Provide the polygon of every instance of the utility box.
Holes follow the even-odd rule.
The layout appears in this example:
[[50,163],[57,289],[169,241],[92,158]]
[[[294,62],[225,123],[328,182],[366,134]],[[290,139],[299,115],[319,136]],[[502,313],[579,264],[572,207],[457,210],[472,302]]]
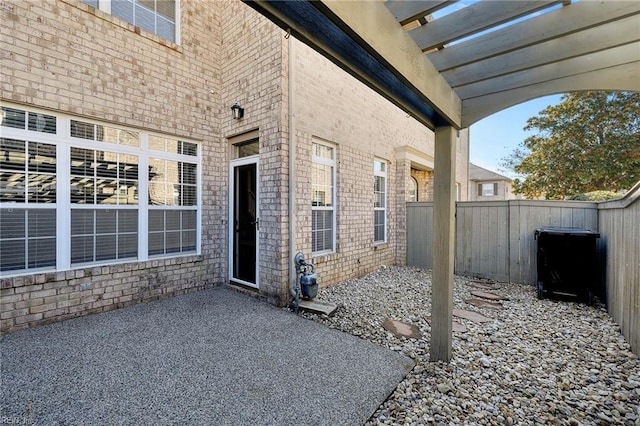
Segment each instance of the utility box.
[[535,230],[534,237],[537,242],[537,294],[538,298],[557,296],[569,296],[591,305],[595,295],[601,296],[601,273],[597,253],[597,239],[601,236],[596,232],[587,229],[575,228],[544,227]]

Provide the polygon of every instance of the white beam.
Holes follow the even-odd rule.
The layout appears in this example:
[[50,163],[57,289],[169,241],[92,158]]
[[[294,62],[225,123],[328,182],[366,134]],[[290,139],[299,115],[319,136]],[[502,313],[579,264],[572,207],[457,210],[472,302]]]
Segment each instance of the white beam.
[[463,101],[463,127],[469,127],[474,123],[497,112],[523,102],[547,95],[577,91],[595,90],[614,91],[633,91],[640,92],[640,61],[603,69],[548,81],[512,90],[469,99]]
[[640,41],[640,22],[638,17],[634,16],[600,26],[528,47],[452,69],[441,73],[453,88],[464,85],[560,61],[597,52],[633,42]]
[[453,298],[453,280],[455,256],[454,250],[455,234],[455,180],[456,146],[457,131],[448,125],[447,127],[437,127],[435,131],[434,203],[433,228],[434,232],[433,239],[432,295],[431,322],[430,361],[450,361],[452,354],[452,320]]
[[640,14],[640,2],[634,1],[582,1],[542,15],[528,19],[519,23],[464,42],[426,55],[437,69],[441,71],[501,54],[556,38],[629,16]]
[[593,71],[609,68],[634,62],[640,63],[640,42],[636,42],[603,51],[542,66],[535,69],[527,70],[459,87],[456,90],[460,97],[464,100],[476,97],[485,96],[492,93],[502,92],[561,78],[574,76]]
[[397,0],[390,0],[385,3],[385,5],[401,25],[417,20],[458,1],[459,0],[429,0],[419,1]]
[[450,42],[501,24],[560,2],[555,0],[520,1],[506,0],[496,0],[494,1],[482,1],[440,18],[418,28],[411,30],[410,34],[420,48],[424,51],[443,46]]
[[457,127],[461,119],[461,102],[457,95],[396,20],[382,2],[345,1],[341,0],[322,0],[322,4],[345,24],[360,38],[397,71],[403,80],[405,80],[421,94],[439,112],[446,118],[448,122]]

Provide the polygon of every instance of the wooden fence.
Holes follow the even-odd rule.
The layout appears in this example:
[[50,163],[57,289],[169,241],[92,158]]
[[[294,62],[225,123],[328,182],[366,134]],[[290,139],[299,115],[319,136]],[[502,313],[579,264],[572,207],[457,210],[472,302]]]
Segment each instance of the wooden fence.
[[[565,201],[511,200],[504,201],[458,202],[456,210],[456,257],[455,270],[457,274],[468,275],[518,283],[535,284],[536,276],[536,245],[534,239],[534,229],[547,226],[576,227],[598,231],[598,212],[597,203]],[[420,202],[407,204],[407,265],[429,269],[432,265],[432,217],[433,203]]]
[[636,354],[640,355],[640,181],[623,199],[599,204],[599,228],[606,266],[605,273],[608,311],[614,320],[621,328],[623,334]]
[[[600,233],[599,250],[603,265],[608,309],[612,317],[619,325],[635,353],[640,355],[640,182],[622,199],[605,203],[565,201],[512,200],[506,201],[458,202],[456,212],[456,252],[455,273],[461,275],[467,275],[517,283],[536,284],[536,243],[534,239],[535,229],[547,226],[572,227],[589,229]],[[432,233],[433,203],[420,202],[407,204],[407,265],[429,269],[432,265]]]

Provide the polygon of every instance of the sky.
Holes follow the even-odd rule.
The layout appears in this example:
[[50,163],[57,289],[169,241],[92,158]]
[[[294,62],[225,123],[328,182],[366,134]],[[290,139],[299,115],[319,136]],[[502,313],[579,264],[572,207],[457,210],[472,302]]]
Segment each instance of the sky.
[[534,135],[535,131],[524,132],[527,119],[535,116],[548,106],[558,104],[562,95],[553,95],[539,98],[517,105],[494,114],[470,126],[470,161],[474,164],[509,177],[514,177],[512,172],[501,169],[499,164],[503,158],[509,156],[527,136]]

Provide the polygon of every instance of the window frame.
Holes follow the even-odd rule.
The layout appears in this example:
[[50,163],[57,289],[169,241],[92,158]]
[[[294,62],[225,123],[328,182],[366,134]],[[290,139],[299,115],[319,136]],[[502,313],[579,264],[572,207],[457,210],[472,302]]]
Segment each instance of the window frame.
[[[388,211],[388,172],[389,164],[386,160],[379,158],[374,158],[373,165],[374,187],[374,201],[373,240],[374,245],[387,244],[388,236],[388,221],[387,217]],[[382,178],[384,183],[383,200],[383,207],[376,206],[376,187],[375,180],[376,178]],[[376,221],[376,212],[383,212],[383,239],[376,239],[376,227],[381,226]],[[381,170],[376,166],[379,164],[384,165]]]
[[[311,213],[312,217],[311,224],[311,242],[312,256],[318,256],[332,254],[337,251],[337,174],[337,146],[330,143],[314,139],[312,143],[311,155],[312,167],[311,185],[312,189],[312,209]],[[331,167],[332,188],[331,195],[331,206],[313,206],[313,166],[316,164]],[[312,251],[316,244],[314,244],[314,236],[316,231],[313,227],[313,216],[315,211],[331,211],[332,215],[331,228],[332,226],[331,235],[332,243],[330,248],[322,249],[324,250]],[[315,155],[315,146],[317,145],[330,149],[332,153],[332,159]]]
[[[175,16],[173,24],[174,26],[174,40],[168,39],[157,32],[157,17],[158,13],[155,11],[151,11],[154,15],[155,30],[153,31],[146,29],[137,24],[112,13],[112,0],[96,0],[92,1],[88,0],[79,0],[89,6],[108,14],[121,21],[134,26],[140,29],[177,45],[181,45],[181,30],[180,26],[181,6],[181,0],[175,0]],[[131,2],[135,11],[138,0],[126,0]],[[146,6],[140,6],[146,8]]]
[[[496,182],[483,182],[478,184],[478,196],[481,197],[494,197],[498,195],[498,183]],[[485,186],[487,187],[491,186],[491,194],[485,194]]]
[[[40,133],[32,130],[1,127],[2,138],[38,143],[53,144],[56,148],[56,172],[57,190],[55,203],[29,203],[27,199],[23,202],[0,202],[0,211],[6,209],[56,209],[56,231],[55,235],[56,261],[55,266],[40,268],[28,268],[3,271],[2,276],[18,276],[42,272],[71,270],[102,265],[111,265],[145,261],[158,258],[171,258],[196,255],[201,255],[202,187],[202,143],[186,138],[167,135],[160,136],[195,145],[198,149],[190,155],[152,150],[148,148],[148,136],[156,133],[69,115],[64,113],[53,112],[25,106],[2,102],[2,108],[12,108],[29,112],[56,116],[56,133]],[[195,164],[195,205],[181,206],[158,206],[173,210],[184,210],[195,211],[195,249],[159,255],[149,255],[148,244],[149,237],[148,222],[149,211],[153,209],[149,204],[148,182],[149,158],[158,158]],[[89,203],[83,204],[73,203],[71,199],[71,155],[72,147],[119,154],[138,156],[137,204],[105,204]],[[72,262],[72,222],[71,218],[73,210],[137,210],[137,257],[78,263]],[[79,138],[71,136],[71,120],[139,133],[139,142],[137,146]],[[97,234],[94,224],[94,239]]]

